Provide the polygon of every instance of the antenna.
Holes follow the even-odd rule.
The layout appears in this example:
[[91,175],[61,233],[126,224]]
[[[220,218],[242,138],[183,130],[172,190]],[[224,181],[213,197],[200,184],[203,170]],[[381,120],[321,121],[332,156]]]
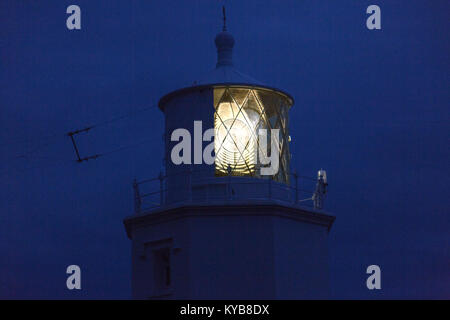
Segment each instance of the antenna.
[[75,141],[74,136],[78,134],[83,132],[87,132],[94,127],[92,127],[91,125],[91,127],[87,127],[83,129],[70,132],[67,133],[67,137],[68,135],[71,139],[77,158],[76,162],[80,163],[84,161],[87,161],[91,159],[95,159],[99,157],[100,155],[98,154],[81,158],[79,152],[77,145]]
[[224,32],[227,31],[226,26],[226,15],[225,6],[222,6],[223,18],[223,30]]

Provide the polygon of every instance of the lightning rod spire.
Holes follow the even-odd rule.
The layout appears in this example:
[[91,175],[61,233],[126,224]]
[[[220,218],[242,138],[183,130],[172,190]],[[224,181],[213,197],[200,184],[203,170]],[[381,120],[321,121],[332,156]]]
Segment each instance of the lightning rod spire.
[[226,26],[226,15],[225,6],[222,6],[223,18],[223,30],[224,32],[227,31]]

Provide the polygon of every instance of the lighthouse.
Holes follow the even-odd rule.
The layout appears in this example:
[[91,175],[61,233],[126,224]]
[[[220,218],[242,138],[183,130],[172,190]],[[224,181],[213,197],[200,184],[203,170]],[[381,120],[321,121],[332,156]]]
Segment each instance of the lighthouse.
[[[329,290],[328,267],[328,234],[335,217],[323,211],[322,205],[326,187],[326,176],[323,170],[319,171],[316,188],[309,197],[300,191],[301,178],[291,167],[289,124],[289,109],[294,106],[294,99],[286,92],[258,81],[238,71],[233,64],[234,37],[227,29],[225,15],[223,28],[214,39],[217,50],[217,64],[208,74],[194,81],[191,86],[176,89],[161,98],[158,105],[165,118],[165,133],[164,170],[154,178],[134,182],[135,212],[123,220],[127,235],[131,241],[132,297],[136,299],[302,299],[327,298]],[[310,207],[304,205],[309,201],[314,205]]]

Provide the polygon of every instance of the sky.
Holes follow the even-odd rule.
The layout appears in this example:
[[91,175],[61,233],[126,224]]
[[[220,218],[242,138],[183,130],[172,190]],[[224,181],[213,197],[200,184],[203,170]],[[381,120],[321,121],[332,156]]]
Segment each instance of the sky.
[[[162,166],[164,119],[156,104],[162,95],[189,84],[216,66],[214,37],[221,30],[223,1],[65,0],[2,0],[0,7],[0,299],[127,299],[131,297],[131,252],[122,221],[133,212],[132,180],[157,176]],[[337,218],[329,234],[331,299],[450,299],[450,198],[448,194],[449,160],[449,21],[450,3],[445,0],[340,0],[226,1],[228,29],[235,37],[234,62],[239,70],[271,86],[282,89],[294,96],[295,104],[290,111],[291,167],[306,176],[314,176],[319,168],[327,169],[329,189],[324,208]],[[93,124],[103,124],[76,137],[81,156],[106,153],[98,159],[76,164],[73,147],[66,133]],[[78,264],[82,270],[82,290],[66,290],[66,266]],[[373,263],[381,267],[381,290],[368,290],[366,268]],[[81,7],[81,30],[68,30],[66,9],[71,3]],[[375,3],[381,8],[381,30],[368,30],[366,8]],[[136,115],[111,123],[103,123],[121,115]]]

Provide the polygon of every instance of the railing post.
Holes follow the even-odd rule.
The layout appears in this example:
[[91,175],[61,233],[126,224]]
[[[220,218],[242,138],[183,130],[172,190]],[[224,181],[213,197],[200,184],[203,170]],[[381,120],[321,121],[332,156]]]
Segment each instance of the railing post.
[[136,179],[134,179],[133,184],[134,195],[135,205],[135,213],[137,213],[137,214],[141,212],[141,200],[140,196],[139,187],[138,183]]
[[227,187],[227,192],[228,200],[232,200],[231,183],[231,176],[232,170],[230,165],[228,165],[227,170],[228,175],[227,180],[228,180]]
[[298,177],[297,172],[294,172],[293,174],[295,181],[295,202],[297,205],[298,201]]
[[190,165],[188,171],[188,201],[191,202],[192,200],[192,174],[193,170],[192,169],[192,165]]
[[269,189],[269,199],[272,199],[272,178],[273,177],[269,176],[269,183],[268,181]]
[[158,177],[158,178],[160,182],[160,205],[161,207],[164,203],[164,194],[163,183],[164,177],[162,172],[161,171]]

